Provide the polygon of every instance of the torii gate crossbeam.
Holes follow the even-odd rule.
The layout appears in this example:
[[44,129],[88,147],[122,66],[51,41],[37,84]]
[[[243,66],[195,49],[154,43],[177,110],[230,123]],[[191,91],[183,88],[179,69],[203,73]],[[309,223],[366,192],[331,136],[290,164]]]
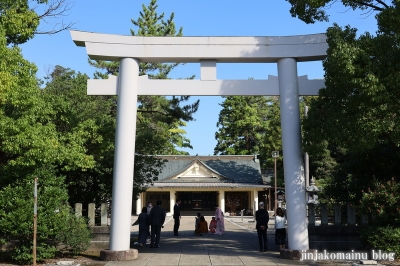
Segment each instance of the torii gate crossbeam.
[[[97,95],[118,95],[117,120],[112,203],[112,216],[110,242],[110,251],[118,253],[129,250],[131,218],[131,213],[136,121],[136,105],[137,95],[279,95],[280,103],[285,183],[287,206],[289,248],[293,250],[305,250],[309,248],[305,193],[305,182],[301,149],[299,95],[317,95],[320,88],[324,87],[324,80],[311,80],[297,76],[297,62],[323,60],[326,56],[327,45],[325,34],[276,37],[153,37],[123,36],[75,31],[71,31],[72,38],[77,46],[85,46],[90,59],[120,61],[120,69],[118,78],[112,77],[108,80],[88,80],[88,94]],[[150,80],[145,77],[139,77],[139,62],[200,62],[201,72],[201,80]],[[216,63],[278,63],[278,78],[272,76],[267,80],[229,81],[216,79]]]

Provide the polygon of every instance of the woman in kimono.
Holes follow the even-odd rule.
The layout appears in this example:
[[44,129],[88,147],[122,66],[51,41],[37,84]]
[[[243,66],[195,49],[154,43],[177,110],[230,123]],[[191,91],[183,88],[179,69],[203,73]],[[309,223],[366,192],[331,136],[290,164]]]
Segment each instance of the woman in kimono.
[[148,215],[147,211],[147,207],[143,207],[142,210],[141,214],[139,215],[137,221],[132,225],[136,225],[139,224],[139,231],[138,238],[138,242],[140,246],[144,246],[146,243],[147,238],[150,236],[149,231]]
[[221,210],[217,205],[216,207],[215,216],[216,222],[217,220],[216,234],[222,235],[223,234],[225,230],[224,223],[224,216],[222,211]]

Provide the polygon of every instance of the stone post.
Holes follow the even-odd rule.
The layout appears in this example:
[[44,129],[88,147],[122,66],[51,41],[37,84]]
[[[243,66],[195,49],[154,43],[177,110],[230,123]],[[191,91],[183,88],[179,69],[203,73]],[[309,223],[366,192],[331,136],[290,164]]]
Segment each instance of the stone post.
[[325,226],[326,225],[327,227],[328,223],[328,210],[327,203],[326,205],[325,203],[320,205],[321,207],[321,226]]
[[101,206],[101,226],[107,226],[108,220],[108,204],[104,203],[102,203]]
[[89,203],[88,206],[88,213],[89,223],[88,221],[89,226],[95,226],[95,204],[93,203]]
[[341,208],[340,204],[337,204],[337,202],[334,206],[334,225],[337,226],[341,226]]
[[308,225],[311,226],[315,226],[316,218],[316,211],[315,204],[310,203],[309,205],[308,203]]
[[75,215],[79,217],[83,216],[82,215],[82,204],[80,203],[76,203],[75,206]]
[[347,224],[350,225],[355,225],[356,223],[355,206],[353,202],[348,202],[347,205]]

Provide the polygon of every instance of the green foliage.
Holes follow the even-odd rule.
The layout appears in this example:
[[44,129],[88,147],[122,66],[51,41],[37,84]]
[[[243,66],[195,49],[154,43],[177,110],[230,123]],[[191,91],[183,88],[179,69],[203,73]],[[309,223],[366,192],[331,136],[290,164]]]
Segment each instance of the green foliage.
[[[192,116],[197,110],[199,106],[199,101],[189,104],[184,104],[190,100],[190,96],[171,97],[167,98],[163,96],[138,96],[137,136],[135,153],[143,152],[148,155],[161,154],[188,154],[176,149],[179,148],[192,148],[190,144],[190,140],[184,137],[185,132],[182,128],[186,126],[186,122],[194,120]],[[164,20],[164,12],[160,16],[157,12],[157,0],[151,0],[148,6],[142,5],[143,10],[137,20],[131,20],[133,24],[137,27],[137,32],[131,28],[131,34],[135,36],[182,36],[182,27],[177,31],[173,21],[174,17],[174,12],[170,15],[169,19]],[[139,75],[147,75],[152,79],[168,79],[168,76],[173,69],[179,65],[178,63],[160,63],[140,62],[139,67]],[[95,72],[95,78],[107,78],[108,75],[118,75],[119,69],[119,62],[110,62],[95,60],[89,60],[89,64],[105,72]],[[138,143],[144,143],[147,145],[138,147]]]
[[[391,8],[385,1],[369,1],[347,0],[335,1],[337,0],[285,0],[292,5],[290,12],[293,17],[297,17],[303,21],[308,24],[314,23],[317,21],[329,21],[329,16],[327,12],[333,4],[337,4],[337,2],[341,2],[344,7],[350,8],[354,10],[358,9],[362,10],[381,11]],[[397,1],[391,1],[393,5],[397,5]]]
[[[248,155],[255,154],[259,154],[260,162],[262,169],[270,168],[274,167],[274,160],[271,155],[273,151],[280,151],[280,157],[284,156],[282,152],[281,125],[280,114],[280,105],[278,97],[242,96],[230,96],[225,98],[224,102],[221,104],[222,108],[219,115],[219,119],[217,123],[218,130],[215,135],[217,141],[217,145],[214,149],[214,154],[230,155],[239,154],[244,154]],[[316,162],[312,175],[323,173],[322,169],[318,169],[318,163],[327,165],[331,164],[329,157],[321,156]],[[284,186],[283,169],[283,160],[277,159],[278,181],[278,186]],[[310,101],[310,97],[300,97],[300,105],[301,117],[304,117],[304,108]]]
[[[303,122],[304,140],[304,150],[308,151],[311,161],[323,157],[330,158],[329,165],[320,164],[320,170],[327,175],[324,194],[337,202],[360,200],[362,196],[361,190],[370,188],[378,181],[385,183],[392,177],[398,177],[399,169],[400,142],[399,117],[399,76],[400,64],[398,58],[400,54],[398,34],[399,30],[397,19],[400,15],[400,11],[397,2],[392,2],[393,6],[387,6],[381,1],[382,8],[370,7],[376,11],[379,29],[375,37],[368,33],[357,36],[357,30],[348,26],[342,29],[336,25],[328,29],[327,34],[329,47],[327,51],[327,57],[323,63],[325,71],[325,88],[320,91],[319,97],[312,99],[308,118]],[[362,8],[367,7],[366,2],[345,1],[354,8]],[[318,1],[292,1],[298,3],[302,2],[313,3]]]
[[87,137],[82,131],[68,132],[70,134],[61,134],[53,120],[57,113],[53,106],[51,101],[47,101],[44,93],[39,87],[35,75],[37,67],[23,59],[18,47],[8,47],[4,31],[0,30],[0,154],[0,170],[1,174],[0,185],[0,243],[4,244],[12,240],[17,240],[17,245],[11,252],[12,258],[20,263],[28,263],[32,261],[33,223],[33,182],[35,177],[39,177],[38,195],[37,238],[37,259],[41,260],[53,257],[56,251],[57,237],[64,230],[70,230],[69,218],[72,214],[68,203],[68,196],[63,177],[58,172],[59,168],[65,170],[83,170],[93,167],[93,159],[85,154],[86,150],[82,144]]
[[[40,178],[38,182],[37,201],[37,261],[54,257],[57,250],[56,246],[60,244],[67,245],[70,249],[77,250],[87,247],[83,237],[88,235],[89,230],[84,222],[78,223],[78,220],[72,212],[67,202],[68,197],[63,178],[59,177],[55,177],[54,172],[48,169],[42,169],[35,172]],[[15,182],[1,188],[0,193],[0,226],[1,230],[0,237],[0,243],[4,244],[12,240],[18,240],[15,248],[11,251],[11,255],[14,260],[20,263],[28,263],[32,261],[33,231],[34,218],[33,217],[34,202],[33,195],[33,187],[34,175],[29,175],[24,178],[16,178]],[[72,232],[77,232],[81,235],[73,235]],[[81,226],[78,231],[77,225]],[[66,232],[72,233],[69,236]]]
[[92,235],[89,228],[88,229],[88,224],[86,219],[82,217],[78,217],[74,215],[69,215],[66,220],[68,221],[64,224],[65,228],[63,228],[57,236],[57,241],[63,245],[63,249],[60,251],[72,254],[79,254],[85,251],[90,245],[92,239]]
[[276,98],[272,97],[246,96],[227,96],[221,105],[222,107],[217,124],[218,130],[215,135],[217,141],[217,145],[214,149],[214,154],[230,155],[235,154],[244,154],[248,155],[257,154],[261,154],[261,163],[264,168],[267,161],[270,167],[273,166],[273,160],[271,156],[272,151],[281,149],[279,103]]
[[385,182],[381,182],[375,181],[374,186],[370,188],[366,191],[362,191],[363,195],[359,205],[364,213],[368,214],[373,218],[371,222],[373,225],[382,226],[390,225],[393,226],[400,227],[400,184],[393,179],[389,181]]
[[370,247],[371,249],[380,250],[383,252],[389,252],[397,254],[400,254],[400,228],[388,225],[389,226],[370,226],[360,231],[361,239],[364,244]]
[[[25,0],[2,0],[0,3],[0,28],[4,29],[6,37],[7,44],[14,44],[16,45],[24,43],[33,37],[39,24],[40,20],[38,16],[35,11],[29,8],[29,1]],[[39,2],[44,2],[42,1],[36,1]]]
[[98,204],[106,202],[110,199],[112,186],[112,172],[114,152],[115,126],[116,106],[115,97],[107,96],[91,97],[86,95],[87,80],[89,76],[58,66],[57,65],[49,77],[43,92],[47,102],[51,102],[55,112],[52,118],[57,129],[62,135],[74,142],[78,142],[88,158],[92,159],[92,167],[83,170],[79,168],[72,168],[60,163],[57,167],[60,174],[66,177],[66,182],[70,198],[70,202],[72,206],[76,203],[88,203],[93,202]]
[[[32,250],[31,246],[26,245],[22,246],[18,246],[12,250],[12,259],[18,263],[23,264],[30,264],[33,260]],[[57,248],[46,243],[38,243],[36,249],[36,255],[37,253],[36,259],[37,261],[41,261],[45,259],[52,258],[54,257],[57,251]],[[30,243],[31,245],[34,243]]]

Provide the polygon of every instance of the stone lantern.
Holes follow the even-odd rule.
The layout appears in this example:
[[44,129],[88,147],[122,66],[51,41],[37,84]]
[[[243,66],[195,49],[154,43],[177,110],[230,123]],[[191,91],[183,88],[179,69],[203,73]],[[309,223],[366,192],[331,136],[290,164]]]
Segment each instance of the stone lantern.
[[315,185],[315,180],[313,176],[310,181],[310,186],[308,186],[307,185],[306,190],[308,193],[308,201],[307,203],[315,204],[319,204],[318,197],[317,193],[320,191],[318,187],[316,186]]

